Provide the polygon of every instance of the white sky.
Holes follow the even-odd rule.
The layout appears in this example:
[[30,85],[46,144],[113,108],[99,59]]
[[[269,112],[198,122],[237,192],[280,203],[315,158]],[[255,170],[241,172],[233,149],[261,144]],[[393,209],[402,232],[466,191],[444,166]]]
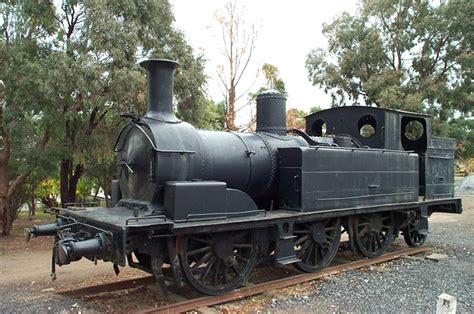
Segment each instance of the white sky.
[[[330,104],[330,97],[323,90],[311,85],[307,77],[307,72],[305,68],[305,60],[308,53],[315,48],[328,46],[326,39],[322,34],[322,24],[330,22],[341,13],[345,11],[354,14],[357,4],[356,0],[331,0],[327,1],[301,0],[288,1],[272,0],[238,0],[238,6],[244,6],[246,22],[255,24],[258,34],[253,62],[246,71],[247,75],[238,87],[238,94],[254,92],[266,84],[261,71],[256,82],[255,75],[264,63],[269,63],[278,67],[281,79],[285,82],[288,95],[287,108],[297,108],[307,111],[315,105],[326,109]],[[222,46],[220,40],[220,27],[213,16],[217,10],[222,10],[225,2],[221,0],[203,0],[199,1],[179,0],[170,0],[172,5],[176,20],[175,26],[184,32],[188,40],[196,51],[202,51],[207,58],[206,73],[209,77],[207,91],[210,98],[216,101],[220,101],[224,98],[218,83],[217,70],[217,65],[223,63],[223,57],[219,50]],[[250,112],[243,110],[240,114],[239,120],[243,121],[248,119]],[[246,97],[242,97],[240,106],[246,102]]]

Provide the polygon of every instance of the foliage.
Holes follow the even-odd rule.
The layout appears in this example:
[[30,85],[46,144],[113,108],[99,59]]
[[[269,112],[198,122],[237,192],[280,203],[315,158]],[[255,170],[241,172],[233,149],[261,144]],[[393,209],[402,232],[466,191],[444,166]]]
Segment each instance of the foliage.
[[[256,107],[256,99],[259,94],[268,90],[271,89],[275,90],[284,95],[287,96],[285,85],[284,81],[280,78],[278,69],[276,66],[266,63],[265,62],[261,69],[267,82],[267,86],[261,86],[256,92],[252,92],[248,93],[248,100],[247,105],[251,105],[252,107]],[[241,131],[255,131],[256,125],[256,113],[251,116],[250,122],[241,129]]]
[[267,63],[263,63],[262,70],[267,81],[268,87],[270,89],[274,89],[280,92],[281,93],[286,95],[285,83],[284,82],[280,77],[278,68],[275,66]]
[[462,117],[450,119],[449,123],[444,123],[440,125],[440,133],[445,136],[457,139],[457,157],[463,159],[468,159],[474,157],[474,131],[474,119],[467,119],[461,116]]
[[286,115],[286,124],[287,128],[294,128],[305,131],[306,126],[306,122],[305,117],[308,115],[322,110],[322,109],[316,106],[310,108],[309,112],[305,112],[304,110],[301,110],[294,108],[287,110]]
[[85,174],[91,174],[88,168],[92,165],[102,186],[113,178],[114,160],[112,146],[118,130],[124,123],[117,118],[122,111],[132,111],[143,113],[145,109],[145,71],[136,64],[139,59],[151,56],[178,60],[182,66],[176,73],[175,96],[178,114],[184,119],[197,124],[206,117],[208,104],[204,96],[203,89],[206,79],[203,73],[204,63],[202,56],[195,56],[192,47],[186,42],[182,33],[173,27],[174,18],[168,0],[137,1],[87,0],[64,0],[59,2],[41,1],[8,1],[0,3],[0,79],[5,82],[5,105],[1,109],[2,139],[7,148],[0,152],[0,196],[0,213],[4,218],[3,212],[17,188],[26,181],[35,168],[37,178],[47,177],[59,163],[60,171],[61,198],[63,203],[74,201],[79,180]]
[[198,122],[195,126],[202,129],[217,130],[223,130],[225,123],[225,102],[220,102],[216,104],[213,100],[209,100],[206,105],[205,113]]
[[77,193],[79,198],[83,200],[87,200],[91,199],[91,196],[97,191],[99,186],[98,187],[97,182],[87,175],[83,175],[85,176],[82,176],[78,183],[77,188]]
[[[54,121],[51,148],[61,160],[61,195],[62,203],[74,201],[77,185],[82,175],[87,171],[86,162],[93,160],[110,161],[114,158],[99,157],[112,154],[111,145],[102,145],[113,141],[116,133],[107,131],[116,130],[119,123],[115,118],[120,112],[133,110],[143,113],[145,108],[145,72],[136,64],[139,59],[148,56],[169,58],[178,60],[182,66],[176,76],[175,94],[177,102],[177,109],[180,116],[192,122],[198,122],[205,114],[206,101],[204,97],[203,88],[206,78],[203,73],[204,62],[201,56],[195,57],[192,49],[186,42],[182,33],[173,28],[172,24],[174,20],[170,4],[165,0],[157,0],[145,2],[132,1],[86,0],[81,1],[64,0],[59,7],[49,4],[48,10],[40,11],[32,8],[30,17],[47,21],[49,33],[39,40],[48,54],[38,68],[48,68],[48,74],[43,81],[41,93],[47,100],[43,105],[42,113],[47,121]],[[33,88],[30,92],[36,92],[39,88]],[[26,9],[20,6],[21,14]],[[18,9],[14,3],[10,7]],[[105,130],[99,130],[105,125]]]
[[60,195],[60,184],[58,179],[47,179],[40,182],[36,185],[35,194],[36,198],[38,198],[45,206],[49,207],[53,207],[58,206],[58,202]]
[[286,111],[286,127],[289,128],[293,128],[301,130],[305,130],[306,123],[305,120],[305,116],[308,114],[304,111],[293,108]]
[[43,94],[44,82],[48,77],[49,66],[43,64],[50,51],[47,42],[40,43],[51,34],[51,19],[47,18],[48,3],[35,3],[31,1],[25,2],[0,2],[0,78],[5,85],[2,89],[2,102],[0,108],[0,130],[1,134],[0,157],[0,218],[2,222],[2,236],[10,233],[12,223],[16,216],[18,207],[29,198],[28,189],[23,185],[39,163],[44,165],[44,172],[50,168],[46,158],[45,150],[50,138],[51,128],[55,122],[44,119],[45,114],[56,109],[44,105],[48,102],[47,95]]
[[472,75],[474,56],[472,52],[474,20],[472,14],[474,10],[474,2],[460,0],[444,1],[437,5],[430,1],[364,0],[355,16],[344,13],[329,24],[324,25],[323,32],[329,40],[328,50],[314,49],[307,57],[306,66],[312,83],[321,87],[331,94],[334,106],[351,103],[362,103],[381,107],[429,113],[435,115],[434,132],[440,135],[452,134],[459,138],[465,136],[449,132],[444,124],[454,117],[455,112],[461,115],[461,119],[467,119],[473,110]]
[[308,114],[310,114],[323,110],[318,106],[313,106],[315,107],[311,107]]

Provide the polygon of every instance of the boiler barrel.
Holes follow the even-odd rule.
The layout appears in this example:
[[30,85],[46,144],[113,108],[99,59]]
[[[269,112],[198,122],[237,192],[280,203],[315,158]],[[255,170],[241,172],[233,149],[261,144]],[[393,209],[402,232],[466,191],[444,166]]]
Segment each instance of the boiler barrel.
[[307,146],[306,142],[296,137],[281,136],[281,137],[259,133],[216,132],[212,131],[197,131],[202,140],[203,148],[201,157],[205,160],[203,172],[208,180],[222,181],[227,183],[227,187],[238,189],[245,192],[253,197],[265,197],[273,190],[275,181],[277,176],[278,162],[277,149],[280,147]]

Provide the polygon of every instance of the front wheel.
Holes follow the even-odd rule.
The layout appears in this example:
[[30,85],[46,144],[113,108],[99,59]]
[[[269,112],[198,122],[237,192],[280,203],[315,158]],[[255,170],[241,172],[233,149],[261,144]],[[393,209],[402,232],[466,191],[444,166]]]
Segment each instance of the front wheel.
[[186,279],[194,288],[202,293],[210,295],[218,295],[231,291],[241,285],[247,278],[251,272],[257,260],[257,247],[256,234],[255,230],[237,230],[239,231],[188,235],[178,237],[177,247],[178,247],[182,269]]

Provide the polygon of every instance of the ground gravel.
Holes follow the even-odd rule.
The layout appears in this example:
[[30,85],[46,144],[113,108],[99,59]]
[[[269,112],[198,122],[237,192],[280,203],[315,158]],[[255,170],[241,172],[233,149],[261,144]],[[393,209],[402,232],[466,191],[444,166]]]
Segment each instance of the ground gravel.
[[267,307],[268,310],[287,312],[406,312],[435,312],[437,297],[443,292],[456,296],[458,300],[458,312],[472,312],[474,299],[472,295],[473,287],[472,268],[473,258],[469,255],[464,255],[456,258],[451,257],[447,260],[439,262],[430,261],[418,257],[402,259],[387,263],[383,267],[371,267],[358,271],[354,271],[330,277],[316,285],[316,289],[305,295],[295,296],[285,299],[273,299]]

